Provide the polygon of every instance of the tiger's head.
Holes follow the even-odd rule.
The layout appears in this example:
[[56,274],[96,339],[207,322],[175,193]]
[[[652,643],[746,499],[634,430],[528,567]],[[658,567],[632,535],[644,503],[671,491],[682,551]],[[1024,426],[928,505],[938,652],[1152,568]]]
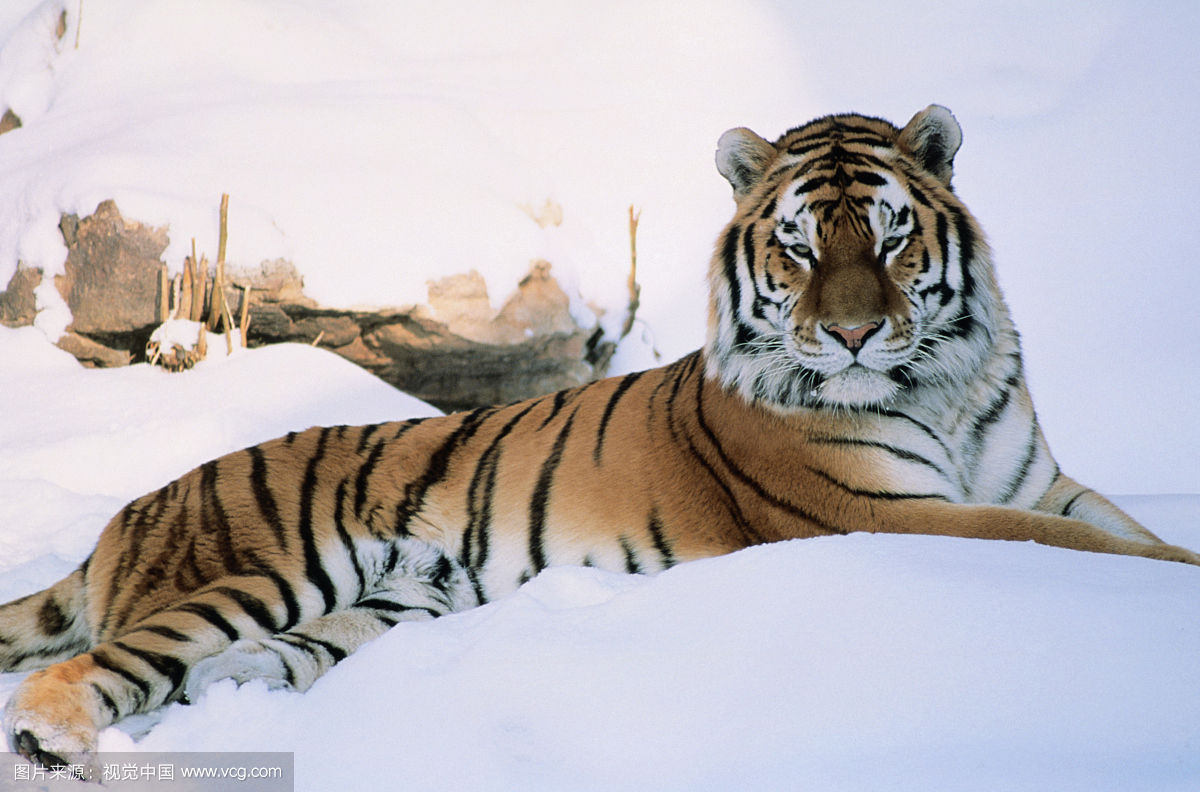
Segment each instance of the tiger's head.
[[773,144],[742,127],[721,136],[716,156],[718,169],[733,187],[738,211],[719,239],[710,271],[711,304],[706,355],[709,374],[747,398],[784,411],[801,407],[879,408],[914,396],[918,391],[969,381],[992,351],[996,332],[1008,326],[981,231],[950,187],[953,160],[962,140],[960,127],[947,109],[934,104],[916,115],[902,130],[880,119],[854,115],[827,116],[787,132]]

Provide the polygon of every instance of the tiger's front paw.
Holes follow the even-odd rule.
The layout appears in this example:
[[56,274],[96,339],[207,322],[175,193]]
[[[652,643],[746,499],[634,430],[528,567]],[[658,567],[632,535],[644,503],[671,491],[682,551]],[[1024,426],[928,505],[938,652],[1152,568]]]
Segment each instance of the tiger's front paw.
[[205,658],[194,665],[188,675],[185,685],[185,695],[189,701],[196,702],[209,685],[224,679],[232,679],[239,685],[257,679],[264,680],[269,689],[291,689],[292,683],[288,670],[279,654],[267,647],[260,640],[240,639],[218,654]]
[[1168,544],[1164,544],[1158,547],[1159,554],[1155,557],[1165,560],[1191,564],[1200,566],[1200,554],[1185,548]]
[[98,696],[87,687],[65,683],[55,671],[56,666],[29,677],[10,698],[4,711],[3,726],[10,748],[31,761],[48,768],[89,764],[96,749],[98,731],[96,710],[100,703],[95,700]]

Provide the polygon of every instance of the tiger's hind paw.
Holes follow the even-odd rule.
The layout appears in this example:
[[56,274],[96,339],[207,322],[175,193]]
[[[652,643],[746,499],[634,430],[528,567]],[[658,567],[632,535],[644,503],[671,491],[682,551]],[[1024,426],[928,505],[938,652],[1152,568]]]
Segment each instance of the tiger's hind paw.
[[87,764],[94,754],[88,751],[63,750],[62,746],[54,747],[45,743],[30,730],[22,730],[15,734],[9,733],[10,748],[34,764],[51,770],[67,767]]
[[185,696],[189,702],[196,702],[211,684],[224,679],[233,679],[239,686],[256,679],[265,681],[269,689],[293,689],[290,674],[280,655],[256,640],[240,639],[218,654],[210,656],[196,663],[189,672],[185,685]]
[[74,765],[89,765],[97,746],[98,731],[92,705],[83,689],[76,687],[49,684],[57,681],[42,672],[27,679],[9,699],[4,711],[3,726],[10,749],[34,763],[51,769]]

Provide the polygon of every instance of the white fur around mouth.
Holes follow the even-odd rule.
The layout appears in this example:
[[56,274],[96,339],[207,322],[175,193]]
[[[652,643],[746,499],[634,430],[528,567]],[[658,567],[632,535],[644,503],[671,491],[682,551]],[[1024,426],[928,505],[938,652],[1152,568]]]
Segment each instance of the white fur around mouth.
[[884,374],[854,363],[840,372],[829,377],[817,387],[814,394],[827,403],[848,406],[862,406],[885,403],[893,399],[900,390],[900,386]]

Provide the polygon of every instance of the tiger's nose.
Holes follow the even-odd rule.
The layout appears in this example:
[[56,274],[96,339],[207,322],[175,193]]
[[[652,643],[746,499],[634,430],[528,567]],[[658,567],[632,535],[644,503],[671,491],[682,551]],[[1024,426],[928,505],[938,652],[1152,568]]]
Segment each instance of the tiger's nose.
[[879,329],[880,324],[876,322],[869,322],[849,329],[835,324],[824,324],[824,329],[836,337],[850,350],[860,349],[870,335]]

